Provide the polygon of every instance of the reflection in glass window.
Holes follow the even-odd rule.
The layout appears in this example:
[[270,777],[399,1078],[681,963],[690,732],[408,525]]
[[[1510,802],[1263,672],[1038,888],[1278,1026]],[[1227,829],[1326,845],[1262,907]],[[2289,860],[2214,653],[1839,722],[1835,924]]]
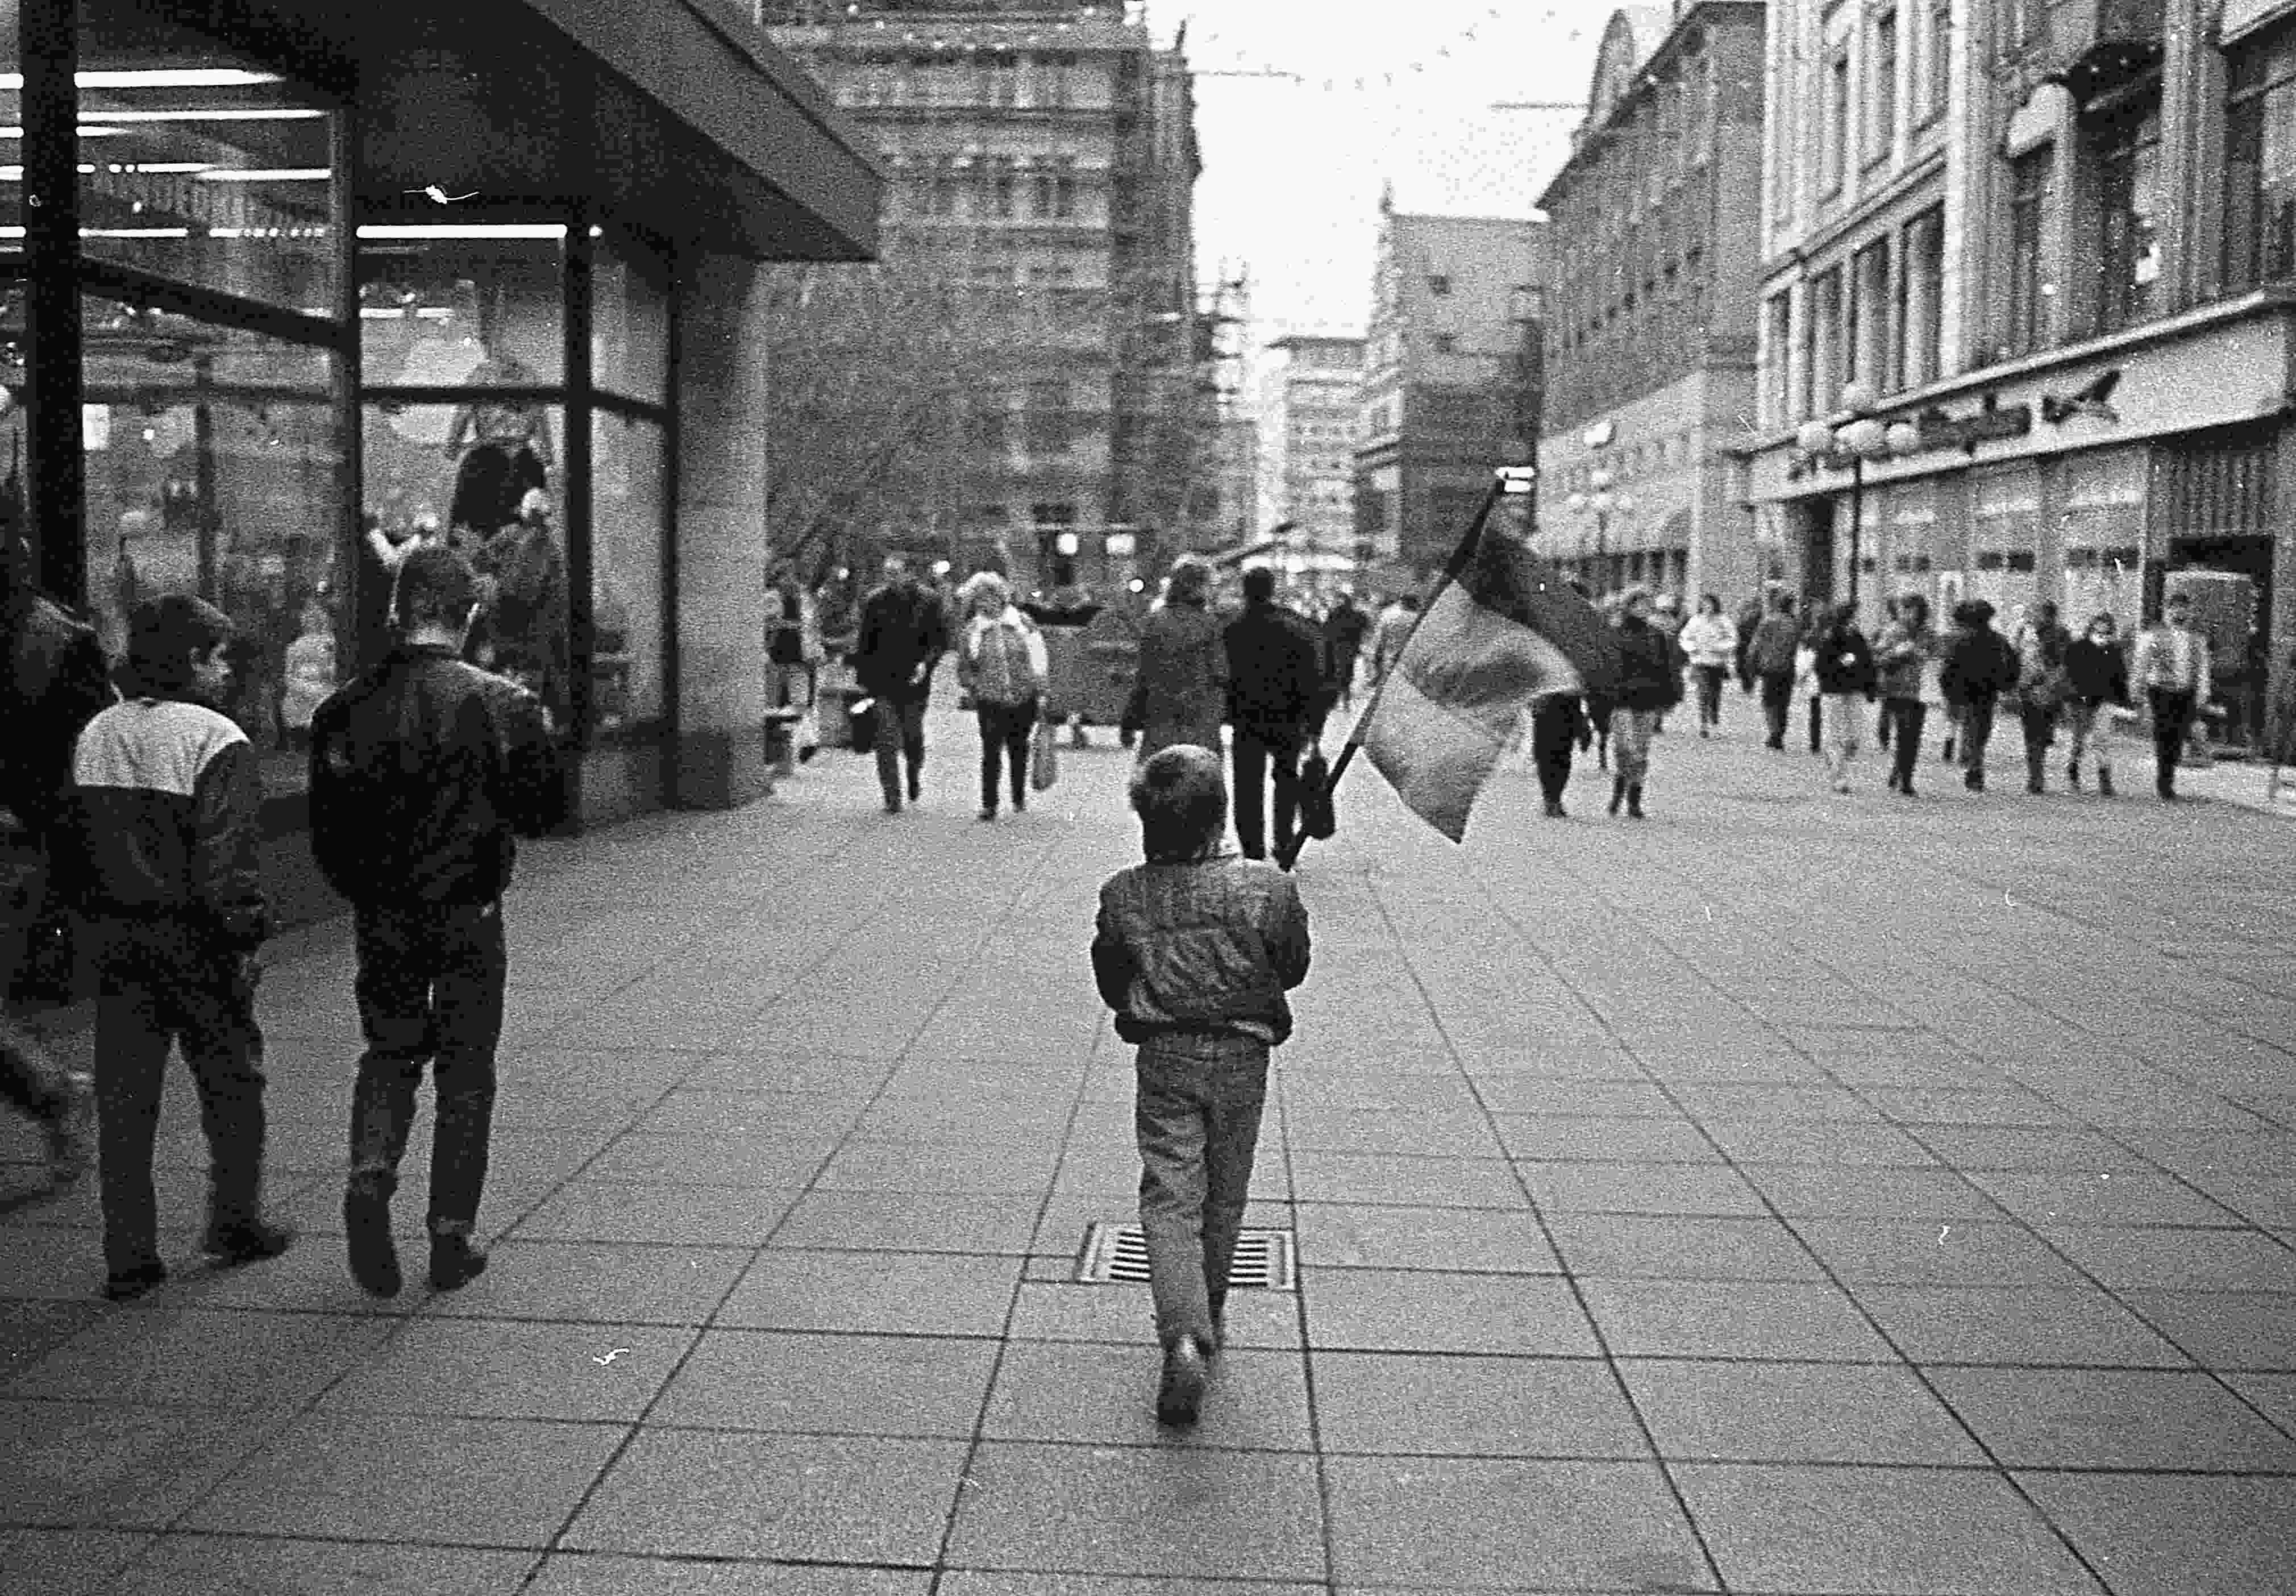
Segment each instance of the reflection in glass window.
[[357,257],[363,378],[369,386],[550,385],[564,381],[563,226],[556,224],[362,227]]
[[342,461],[327,397],[327,354],[179,317],[141,318],[108,300],[87,300],[83,429],[91,597],[108,647],[124,645],[127,613],[136,603],[170,592],[198,593],[234,619],[238,670],[228,709],[262,754],[267,786],[290,790],[304,780],[299,748],[315,707],[351,663],[341,641],[350,574],[341,567],[339,510]]
[[[82,12],[78,82],[81,234],[86,255],[315,316],[331,316],[336,283],[332,225],[333,112],[314,94],[193,32],[116,0],[91,0]],[[0,186],[20,191],[20,167],[0,168]],[[20,96],[11,95],[10,121],[20,122]]]
[[664,712],[662,602],[665,487],[663,429],[652,421],[600,412],[593,426],[593,597],[595,645],[593,680],[593,722],[601,734],[657,721]]

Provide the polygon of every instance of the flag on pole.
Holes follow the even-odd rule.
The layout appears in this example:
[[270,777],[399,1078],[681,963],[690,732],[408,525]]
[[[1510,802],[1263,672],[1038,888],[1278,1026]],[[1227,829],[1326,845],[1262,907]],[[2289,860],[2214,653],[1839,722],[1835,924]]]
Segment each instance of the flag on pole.
[[1617,671],[1614,644],[1600,615],[1549,564],[1488,522],[1495,489],[1351,736],[1409,808],[1455,843],[1462,840],[1470,813],[1522,712],[1535,696],[1554,693],[1608,693]]

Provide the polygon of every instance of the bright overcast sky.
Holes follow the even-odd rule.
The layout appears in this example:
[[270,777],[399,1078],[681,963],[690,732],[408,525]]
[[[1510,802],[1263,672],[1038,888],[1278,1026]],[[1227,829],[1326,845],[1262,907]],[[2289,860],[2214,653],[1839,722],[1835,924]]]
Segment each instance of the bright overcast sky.
[[[1498,101],[1565,101],[1583,107],[1601,31],[1616,5],[1590,0],[1500,4],[1487,0],[1415,0],[1406,5],[1355,0],[1150,0],[1150,25],[1166,41],[1185,19],[1187,55],[1197,77],[1198,129],[1204,165],[1195,205],[1200,281],[1208,288],[1222,267],[1249,267],[1256,343],[1291,331],[1360,331],[1367,315],[1379,197],[1383,181],[1392,183],[1398,209],[1460,214],[1525,215],[1567,153],[1576,111],[1497,111],[1487,108]],[[1236,70],[1283,70],[1303,78],[1207,76]]]

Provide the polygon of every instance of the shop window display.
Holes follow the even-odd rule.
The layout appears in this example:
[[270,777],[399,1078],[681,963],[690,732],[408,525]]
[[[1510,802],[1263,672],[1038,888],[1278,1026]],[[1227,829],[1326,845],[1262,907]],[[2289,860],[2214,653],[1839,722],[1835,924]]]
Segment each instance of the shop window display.
[[336,640],[349,583],[339,554],[342,462],[330,400],[330,352],[107,299],[83,300],[85,351],[83,432],[91,598],[106,646],[118,654],[133,605],[169,592],[194,593],[222,608],[234,621],[238,667],[230,712],[261,752],[267,788],[298,788],[305,779],[299,749],[314,693],[331,688],[343,658]]
[[593,725],[601,735],[657,724],[664,712],[662,601],[665,492],[663,428],[651,419],[600,412],[593,424],[593,598],[595,646],[593,670]]

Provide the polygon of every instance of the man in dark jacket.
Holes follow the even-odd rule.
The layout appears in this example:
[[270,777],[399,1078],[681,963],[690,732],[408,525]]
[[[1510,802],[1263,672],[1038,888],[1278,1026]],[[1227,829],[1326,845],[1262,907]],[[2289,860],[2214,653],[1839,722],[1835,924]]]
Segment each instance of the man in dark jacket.
[[857,686],[874,701],[873,749],[886,812],[899,813],[903,807],[900,766],[906,762],[906,799],[913,804],[922,799],[922,769],[925,755],[923,724],[934,667],[950,643],[945,611],[936,596],[908,572],[906,562],[895,556],[884,563],[885,581],[863,600],[853,664]]
[[1352,707],[1352,682],[1364,644],[1373,623],[1370,616],[1355,603],[1351,591],[1342,588],[1322,628],[1330,676],[1330,688],[1337,704]]
[[60,1187],[76,1178],[88,1160],[83,1133],[89,1082],[66,1070],[31,1031],[11,1018],[7,1005],[48,905],[52,861],[70,842],[72,750],[81,728],[113,700],[104,654],[94,630],[35,590],[27,551],[12,539],[0,546],[0,723],[9,729],[0,745],[0,1095],[41,1125],[53,1181]]
[[1939,675],[1939,690],[1948,705],[1957,712],[1959,755],[1964,769],[1964,786],[1975,792],[1984,790],[1984,761],[1999,695],[2017,685],[2021,663],[2015,648],[1990,628],[1995,607],[1982,599],[1963,601],[1951,613],[1956,629],[1945,651]]
[[1309,621],[1274,602],[1275,572],[1256,566],[1243,573],[1244,610],[1224,629],[1228,666],[1226,716],[1234,731],[1231,750],[1235,827],[1242,852],[1250,859],[1266,858],[1265,800],[1271,769],[1275,796],[1275,838],[1278,858],[1289,857],[1299,815],[1298,767],[1308,725],[1315,720],[1324,690],[1320,640]]
[[1759,687],[1767,727],[1766,748],[1783,751],[1795,677],[1800,630],[1793,613],[1794,602],[1792,594],[1777,589],[1769,596],[1769,612],[1750,635],[1746,660],[1747,670]]
[[439,1290],[458,1287],[484,1270],[487,1256],[472,1243],[487,1166],[507,962],[500,901],[513,874],[516,835],[538,835],[558,821],[562,801],[549,717],[536,695],[459,659],[477,610],[477,579],[463,555],[441,546],[412,553],[397,572],[394,608],[403,640],[385,659],[328,697],[313,718],[310,786],[312,849],[323,875],[354,906],[357,1000],[365,1041],[350,1115],[351,1168],[344,1207],[349,1270],[362,1287],[379,1297],[395,1295],[402,1283],[388,1215],[424,1065],[432,1065],[438,1101],[428,1212],[430,1283]]
[[1642,805],[1652,737],[1660,717],[1683,696],[1684,660],[1672,635],[1652,623],[1652,596],[1646,588],[1636,586],[1624,596],[1621,618],[1617,629],[1620,687],[1612,714],[1612,743],[1616,756],[1613,793],[1608,812],[1616,815],[1623,802],[1630,818],[1645,819]]
[[2070,754],[2067,771],[2070,786],[2079,791],[2083,753],[2093,753],[2097,794],[2113,797],[2112,706],[2128,706],[2130,701],[2128,660],[2119,645],[2116,621],[2111,613],[2100,612],[2092,618],[2084,636],[2068,646],[2064,659],[2070,731]]
[[268,908],[259,881],[260,770],[246,734],[214,707],[230,693],[229,620],[201,599],[174,594],[138,606],[131,617],[125,678],[130,696],[97,714],[78,737],[73,762],[79,835],[74,870],[101,979],[95,1025],[96,1090],[108,1296],[121,1301],[144,1294],[167,1278],[159,1253],[152,1162],[166,1060],[177,1042],[196,1081],[211,1158],[210,1201],[201,1249],[228,1263],[275,1256],[289,1246],[288,1233],[262,1221],[260,1193],[265,1126],[260,1033],[255,1018],[252,956],[268,934]]

